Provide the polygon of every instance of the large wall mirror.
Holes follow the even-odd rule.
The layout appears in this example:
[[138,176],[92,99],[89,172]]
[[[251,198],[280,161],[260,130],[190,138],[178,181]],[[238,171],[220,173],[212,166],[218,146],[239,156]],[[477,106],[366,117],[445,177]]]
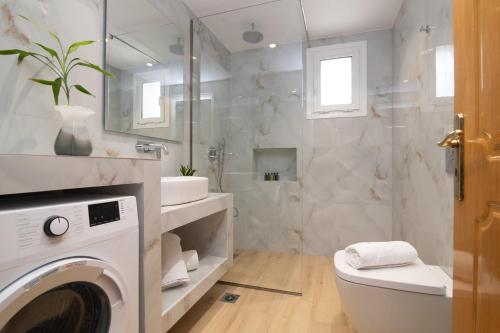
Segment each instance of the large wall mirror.
[[115,77],[106,79],[105,90],[105,130],[179,142],[183,141],[184,121],[183,75],[185,49],[182,31],[164,15],[149,0],[106,0],[106,69],[113,73]]

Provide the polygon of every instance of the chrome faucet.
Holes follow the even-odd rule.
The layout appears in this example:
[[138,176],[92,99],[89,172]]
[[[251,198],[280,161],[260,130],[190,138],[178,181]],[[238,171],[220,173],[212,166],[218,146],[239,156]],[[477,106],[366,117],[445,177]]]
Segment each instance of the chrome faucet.
[[157,158],[161,158],[162,154],[162,152],[166,155],[170,154],[169,153],[167,145],[162,143],[155,143],[143,142],[139,141],[135,146],[137,151],[148,153],[155,152]]

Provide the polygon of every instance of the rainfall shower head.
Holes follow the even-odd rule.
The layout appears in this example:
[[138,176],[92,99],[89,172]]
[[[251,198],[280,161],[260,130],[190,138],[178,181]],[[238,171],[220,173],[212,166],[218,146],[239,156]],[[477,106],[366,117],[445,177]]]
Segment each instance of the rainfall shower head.
[[249,43],[253,44],[260,43],[263,39],[264,37],[262,33],[258,31],[255,30],[255,25],[253,22],[251,25],[251,30],[244,32],[242,36],[243,40]]
[[183,55],[184,53],[184,45],[181,44],[181,39],[179,36],[177,39],[177,43],[175,44],[171,44],[169,48],[171,53],[178,55]]

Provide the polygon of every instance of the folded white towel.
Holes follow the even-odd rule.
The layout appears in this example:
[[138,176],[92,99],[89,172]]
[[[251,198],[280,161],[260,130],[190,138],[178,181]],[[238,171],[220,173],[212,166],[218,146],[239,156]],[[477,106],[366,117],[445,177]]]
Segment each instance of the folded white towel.
[[184,261],[179,236],[171,233],[166,233],[162,235],[162,288],[165,289],[177,286],[190,281],[185,262]]
[[191,271],[195,270],[199,268],[199,260],[198,255],[196,250],[190,250],[188,251],[184,251],[183,254],[183,258],[186,264],[187,270],[187,271]]
[[415,248],[409,243],[401,241],[392,241],[390,242],[371,242],[359,243],[348,246],[345,250],[346,254],[346,262],[351,266],[356,269],[371,268],[406,265],[412,263],[418,258],[418,254]]

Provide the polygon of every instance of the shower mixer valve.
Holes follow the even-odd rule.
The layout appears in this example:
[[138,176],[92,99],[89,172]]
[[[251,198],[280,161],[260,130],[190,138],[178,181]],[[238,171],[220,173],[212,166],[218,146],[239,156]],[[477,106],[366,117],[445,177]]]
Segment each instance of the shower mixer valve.
[[208,160],[212,162],[216,160],[218,155],[218,149],[216,147],[212,146],[208,148]]

